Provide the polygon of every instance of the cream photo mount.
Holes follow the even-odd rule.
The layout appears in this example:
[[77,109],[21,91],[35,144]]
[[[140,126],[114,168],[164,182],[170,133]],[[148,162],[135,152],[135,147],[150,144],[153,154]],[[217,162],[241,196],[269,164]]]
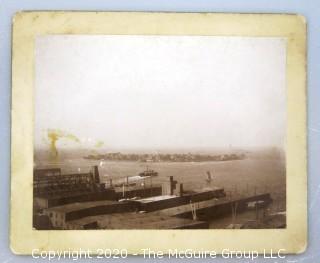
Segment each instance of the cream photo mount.
[[[306,126],[306,22],[303,16],[292,14],[244,14],[210,13],[168,13],[146,12],[97,12],[30,11],[17,13],[13,19],[12,56],[12,91],[11,166],[10,247],[15,254],[31,254],[35,249],[48,251],[89,250],[96,254],[103,249],[126,249],[129,254],[142,254],[144,248],[168,253],[170,249],[202,251],[214,251],[219,254],[225,249],[233,250],[266,252],[279,251],[286,253],[302,253],[307,247],[307,159]],[[286,229],[254,229],[163,230],[36,230],[32,228],[33,190],[34,93],[35,73],[35,37],[55,34],[90,35],[169,35],[184,36],[188,35],[209,36],[276,37],[285,38],[287,42],[286,80],[287,110],[286,158],[287,224]]]

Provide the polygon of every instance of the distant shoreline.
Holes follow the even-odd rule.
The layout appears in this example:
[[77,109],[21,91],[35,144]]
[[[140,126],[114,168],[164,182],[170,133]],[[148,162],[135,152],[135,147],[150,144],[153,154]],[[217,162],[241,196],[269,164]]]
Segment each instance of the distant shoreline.
[[215,162],[223,161],[238,160],[242,160],[246,158],[246,154],[234,154],[236,153],[228,154],[211,155],[199,154],[190,154],[192,153],[184,154],[126,154],[118,152],[114,153],[98,154],[94,154],[88,155],[83,157],[83,159],[91,160],[112,161],[132,161],[145,163],[164,162],[200,162],[217,161]]

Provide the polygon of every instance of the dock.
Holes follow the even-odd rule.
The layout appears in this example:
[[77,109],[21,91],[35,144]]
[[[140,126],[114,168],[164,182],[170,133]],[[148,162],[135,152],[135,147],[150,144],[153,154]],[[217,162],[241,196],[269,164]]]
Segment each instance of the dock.
[[[33,221],[35,229],[66,229],[70,230],[79,229],[198,229],[209,228],[209,220],[231,214],[235,217],[237,213],[251,209],[259,210],[268,206],[272,201],[270,193],[227,197],[224,188],[213,186],[191,191],[185,191],[183,185],[170,176],[160,184],[130,184],[129,180],[123,182],[123,186],[107,185],[100,181],[98,167],[94,166],[90,172],[82,174],[62,174],[60,169],[48,169],[36,170],[34,174],[35,183],[34,188],[35,192],[34,199],[34,216]],[[279,225],[284,225],[278,218],[271,218]]]
[[67,229],[205,229],[209,227],[207,222],[182,218],[167,216],[157,212],[153,212],[151,213],[117,213],[105,215],[98,216],[94,216],[86,217],[81,219],[69,221],[66,225]]
[[197,219],[204,220],[208,220],[220,217],[225,215],[230,214],[237,212],[241,212],[248,209],[248,204],[252,202],[260,201],[264,202],[263,203],[262,207],[268,206],[272,201],[271,197],[269,193],[254,195],[252,196],[240,197],[232,199],[226,198],[216,199],[212,199],[184,205],[161,210],[161,214],[177,217],[184,218],[193,218],[196,216]]
[[144,198],[136,200],[130,201],[138,205],[140,211],[151,212],[159,210],[187,205],[191,202],[199,202],[207,200],[210,200],[214,198],[220,198],[225,197],[225,194],[223,188],[214,187],[210,190],[206,190],[197,192],[188,193],[184,193],[179,196],[175,195],[166,195],[156,196],[148,198]]
[[115,195],[117,200],[129,198],[140,197],[148,197],[160,195],[162,194],[162,185],[154,185],[147,187],[138,185],[136,186],[128,186],[118,187],[114,187]]

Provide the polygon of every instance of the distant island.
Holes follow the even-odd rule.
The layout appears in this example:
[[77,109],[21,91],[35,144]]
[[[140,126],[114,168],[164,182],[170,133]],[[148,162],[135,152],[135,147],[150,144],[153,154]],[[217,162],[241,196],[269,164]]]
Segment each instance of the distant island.
[[196,162],[219,161],[241,160],[246,158],[246,154],[237,154],[233,153],[229,154],[211,155],[205,154],[193,154],[189,153],[185,154],[132,154],[126,154],[119,152],[114,153],[98,154],[90,155],[83,157],[84,159],[95,160],[100,160],[123,161],[128,161],[151,162]]

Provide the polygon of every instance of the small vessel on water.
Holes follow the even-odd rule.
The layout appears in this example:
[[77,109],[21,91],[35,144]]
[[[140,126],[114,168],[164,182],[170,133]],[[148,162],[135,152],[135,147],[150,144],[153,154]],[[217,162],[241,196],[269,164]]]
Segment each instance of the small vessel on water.
[[155,170],[150,169],[147,167],[148,168],[144,171],[140,173],[139,172],[139,176],[144,177],[153,177],[158,176],[158,172],[154,171]]

